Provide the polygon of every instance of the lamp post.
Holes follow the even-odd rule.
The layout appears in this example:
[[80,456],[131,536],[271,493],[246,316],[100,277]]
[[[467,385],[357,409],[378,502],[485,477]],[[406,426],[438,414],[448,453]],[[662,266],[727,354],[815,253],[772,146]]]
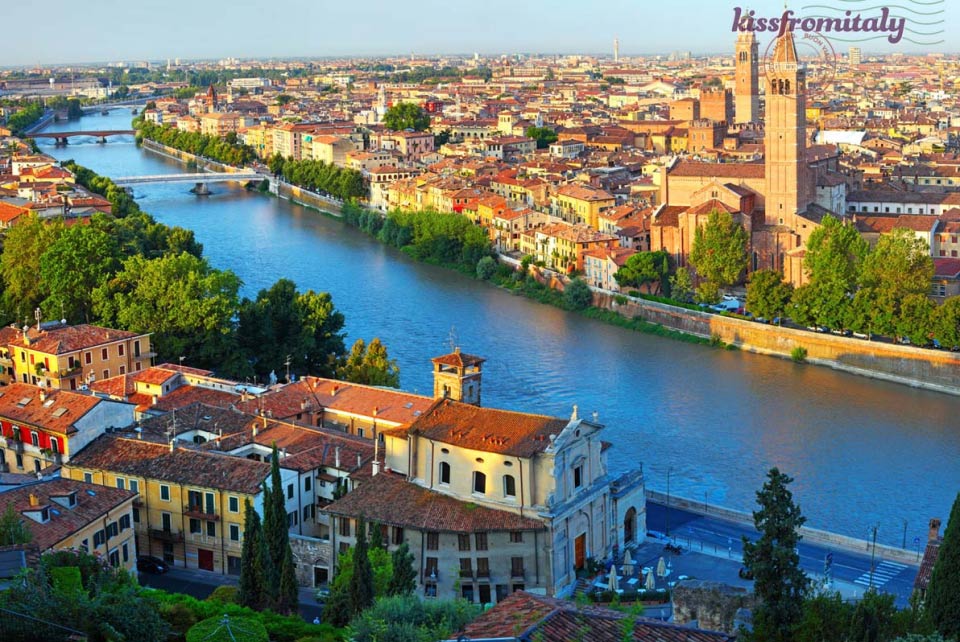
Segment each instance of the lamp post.
[[666,535],[669,539],[670,517],[670,507],[671,503],[670,488],[670,478],[672,470],[672,467],[668,467],[667,476],[667,496],[666,519]]
[[908,521],[906,518],[902,518],[903,524],[903,538],[902,549],[906,549],[906,545],[907,531]]
[[868,590],[873,590],[874,568],[876,549],[876,542],[878,525],[874,525],[872,528],[872,546]]

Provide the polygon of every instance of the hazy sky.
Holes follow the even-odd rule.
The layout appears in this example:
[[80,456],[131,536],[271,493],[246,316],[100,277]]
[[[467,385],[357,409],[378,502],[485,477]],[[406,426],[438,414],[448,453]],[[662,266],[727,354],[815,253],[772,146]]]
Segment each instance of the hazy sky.
[[[155,60],[175,58],[267,57],[369,55],[421,53],[584,52],[611,52],[614,34],[619,37],[621,55],[689,50],[697,54],[731,50],[735,0],[482,0],[476,3],[459,0],[104,0],[43,0],[41,6],[31,2],[10,2],[4,8],[5,31],[0,42],[0,65],[25,65],[65,62]],[[898,0],[889,4],[907,8],[913,32],[957,31],[956,0]],[[864,10],[864,17],[875,14],[885,0],[802,0],[789,3],[798,15],[833,15],[829,11]],[[912,36],[920,45],[904,41],[892,46],[881,39],[862,43],[863,51],[952,51],[950,43],[927,45],[944,37],[935,35]],[[774,17],[783,13],[782,0],[743,1],[759,15]],[[845,51],[850,42],[837,42],[836,50]]]

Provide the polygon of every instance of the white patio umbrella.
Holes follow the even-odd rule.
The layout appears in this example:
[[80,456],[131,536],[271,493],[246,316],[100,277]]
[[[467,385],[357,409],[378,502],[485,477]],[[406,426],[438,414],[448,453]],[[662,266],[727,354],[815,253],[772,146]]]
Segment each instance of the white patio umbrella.
[[646,575],[645,585],[646,590],[655,590],[656,586],[656,583],[653,571],[652,570]]
[[657,567],[657,574],[660,578],[667,576],[667,569],[665,560],[662,556],[659,560]]
[[634,563],[631,556],[629,549],[625,551],[623,562],[623,573],[626,575],[633,575],[634,568]]
[[619,579],[617,575],[617,570],[615,566],[611,566],[609,577],[609,582],[608,586],[610,591],[615,591],[619,590]]

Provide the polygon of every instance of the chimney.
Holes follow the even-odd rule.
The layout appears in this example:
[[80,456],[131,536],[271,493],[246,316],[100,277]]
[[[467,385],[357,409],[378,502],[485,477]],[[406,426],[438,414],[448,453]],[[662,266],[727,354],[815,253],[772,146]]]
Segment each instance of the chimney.
[[570,421],[576,421],[579,419],[578,414],[578,406],[574,403]]
[[939,532],[941,524],[941,520],[938,518],[932,518],[929,523],[929,532],[928,537],[929,541],[936,541],[940,539]]
[[339,469],[341,464],[340,459],[340,447],[339,445],[335,447],[335,468]]
[[362,465],[362,458],[360,454],[358,452],[357,457],[357,468],[359,469]]
[[169,449],[170,453],[174,453],[176,439],[175,438],[170,440],[169,445]]
[[336,396],[337,393],[339,389],[339,386],[337,385],[333,385],[332,388],[331,392],[331,396]]
[[281,460],[282,460],[286,459],[287,455],[287,450],[285,446],[284,449],[283,447],[280,454]]
[[380,469],[379,454],[379,438],[375,434],[374,439],[375,449],[374,458],[372,464],[372,475],[377,475]]
[[46,401],[47,397],[46,391],[45,390],[41,388],[40,392],[39,393],[39,398],[41,402],[42,402]]
[[156,395],[152,395],[152,405],[156,405],[158,401],[158,396]]
[[375,406],[373,410],[373,415],[374,417],[378,416],[379,411],[379,407]]
[[29,504],[31,507],[35,507],[39,506],[39,497],[36,495],[30,492],[29,497]]
[[142,428],[138,426],[138,427],[135,428],[135,432],[137,437],[137,439],[142,439]]
[[252,426],[252,438],[255,440],[257,436],[258,432],[258,430],[256,425],[255,422]]

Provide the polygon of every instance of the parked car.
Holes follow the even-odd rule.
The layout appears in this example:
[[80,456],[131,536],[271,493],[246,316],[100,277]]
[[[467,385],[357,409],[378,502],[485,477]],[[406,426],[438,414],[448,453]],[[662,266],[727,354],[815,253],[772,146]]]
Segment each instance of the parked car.
[[138,556],[137,561],[137,570],[143,572],[154,574],[162,574],[169,571],[169,565],[162,559],[152,556]]
[[830,331],[832,334],[840,336],[849,337],[852,335],[852,331],[845,329],[835,329]]
[[738,573],[739,577],[743,579],[752,580],[755,578],[752,572],[749,568],[745,566],[741,566]]

